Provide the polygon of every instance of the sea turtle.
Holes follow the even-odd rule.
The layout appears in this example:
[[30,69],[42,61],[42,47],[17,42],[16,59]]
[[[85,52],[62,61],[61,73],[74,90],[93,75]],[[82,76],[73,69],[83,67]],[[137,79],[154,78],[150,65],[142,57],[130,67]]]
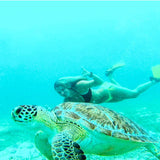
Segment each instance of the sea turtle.
[[[85,154],[94,154],[104,156],[116,155],[125,153],[140,147],[145,147],[154,155],[160,160],[160,151],[157,145],[157,141],[135,123],[122,115],[115,112],[105,107],[99,105],[88,103],[83,103],[67,102],[56,106],[53,110],[49,111],[41,106],[31,105],[21,105],[12,110],[12,116],[14,121],[23,123],[24,122],[29,122],[36,121],[41,123],[40,128],[44,131],[40,131],[35,135],[35,144],[41,153],[50,160],[70,160],[68,159],[77,160],[81,160],[86,159]],[[50,128],[47,130],[43,130],[43,127]]]

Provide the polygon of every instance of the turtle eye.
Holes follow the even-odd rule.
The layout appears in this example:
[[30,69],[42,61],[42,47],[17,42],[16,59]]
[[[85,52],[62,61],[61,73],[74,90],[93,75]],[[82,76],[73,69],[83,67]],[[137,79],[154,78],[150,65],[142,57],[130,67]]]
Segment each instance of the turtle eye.
[[16,111],[17,116],[18,115],[22,109],[23,108],[18,108]]

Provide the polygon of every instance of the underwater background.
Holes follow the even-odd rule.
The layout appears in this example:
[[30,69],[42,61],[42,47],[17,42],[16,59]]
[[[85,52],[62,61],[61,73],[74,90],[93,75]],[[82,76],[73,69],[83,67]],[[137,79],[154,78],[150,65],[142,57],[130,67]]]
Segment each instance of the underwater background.
[[[11,112],[14,107],[21,104],[35,104],[44,106],[48,108],[52,108],[64,100],[56,93],[53,86],[55,81],[60,77],[81,75],[81,66],[107,80],[105,76],[105,70],[117,63],[122,62],[126,64],[123,68],[117,70],[115,74],[115,79],[123,86],[132,89],[136,88],[140,84],[149,81],[149,77],[152,76],[151,67],[160,64],[160,2],[139,1],[112,1],[90,1],[86,2],[82,1],[77,2],[75,1],[50,1],[46,2],[42,1],[28,2],[1,2],[0,3],[0,160],[40,160],[45,159],[36,149],[33,142],[34,136],[32,132],[14,123],[11,118]],[[130,99],[115,103],[101,104],[123,114],[144,128],[158,139],[160,134],[160,84],[156,84],[145,92],[135,99]],[[143,148],[123,155],[110,157],[103,157],[88,155],[88,159],[98,159],[102,160],[125,159],[156,159],[154,156]]]

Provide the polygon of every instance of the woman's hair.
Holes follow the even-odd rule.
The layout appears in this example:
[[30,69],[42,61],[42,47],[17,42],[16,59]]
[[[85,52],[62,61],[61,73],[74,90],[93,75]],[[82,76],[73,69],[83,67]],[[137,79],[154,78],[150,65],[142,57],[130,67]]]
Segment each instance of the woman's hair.
[[63,86],[67,88],[70,88],[69,85],[70,87],[69,83],[70,82],[68,82],[64,79],[60,79],[58,80],[54,83],[54,87],[55,89],[60,86]]
[[70,89],[76,85],[76,83],[80,81],[81,80],[83,79],[74,80],[76,79],[72,80],[74,79],[71,77],[67,77],[65,78],[61,78],[57,80],[54,84],[54,88],[56,89],[56,87],[62,86],[66,88]]

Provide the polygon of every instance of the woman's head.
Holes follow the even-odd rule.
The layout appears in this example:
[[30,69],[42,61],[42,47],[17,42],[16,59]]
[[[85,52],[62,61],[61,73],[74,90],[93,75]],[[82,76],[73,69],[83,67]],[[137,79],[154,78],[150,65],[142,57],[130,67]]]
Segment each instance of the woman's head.
[[78,92],[75,87],[77,83],[78,82],[84,79],[84,78],[67,77],[66,77],[65,78],[61,78],[56,81],[54,85],[55,90],[62,96],[68,98],[66,97],[71,97],[75,95],[75,93],[77,94]]
[[70,91],[72,86],[71,86],[70,82],[66,81],[68,80],[64,78],[62,79],[60,79],[55,82],[54,87],[55,89],[61,96],[66,97],[70,97]]

